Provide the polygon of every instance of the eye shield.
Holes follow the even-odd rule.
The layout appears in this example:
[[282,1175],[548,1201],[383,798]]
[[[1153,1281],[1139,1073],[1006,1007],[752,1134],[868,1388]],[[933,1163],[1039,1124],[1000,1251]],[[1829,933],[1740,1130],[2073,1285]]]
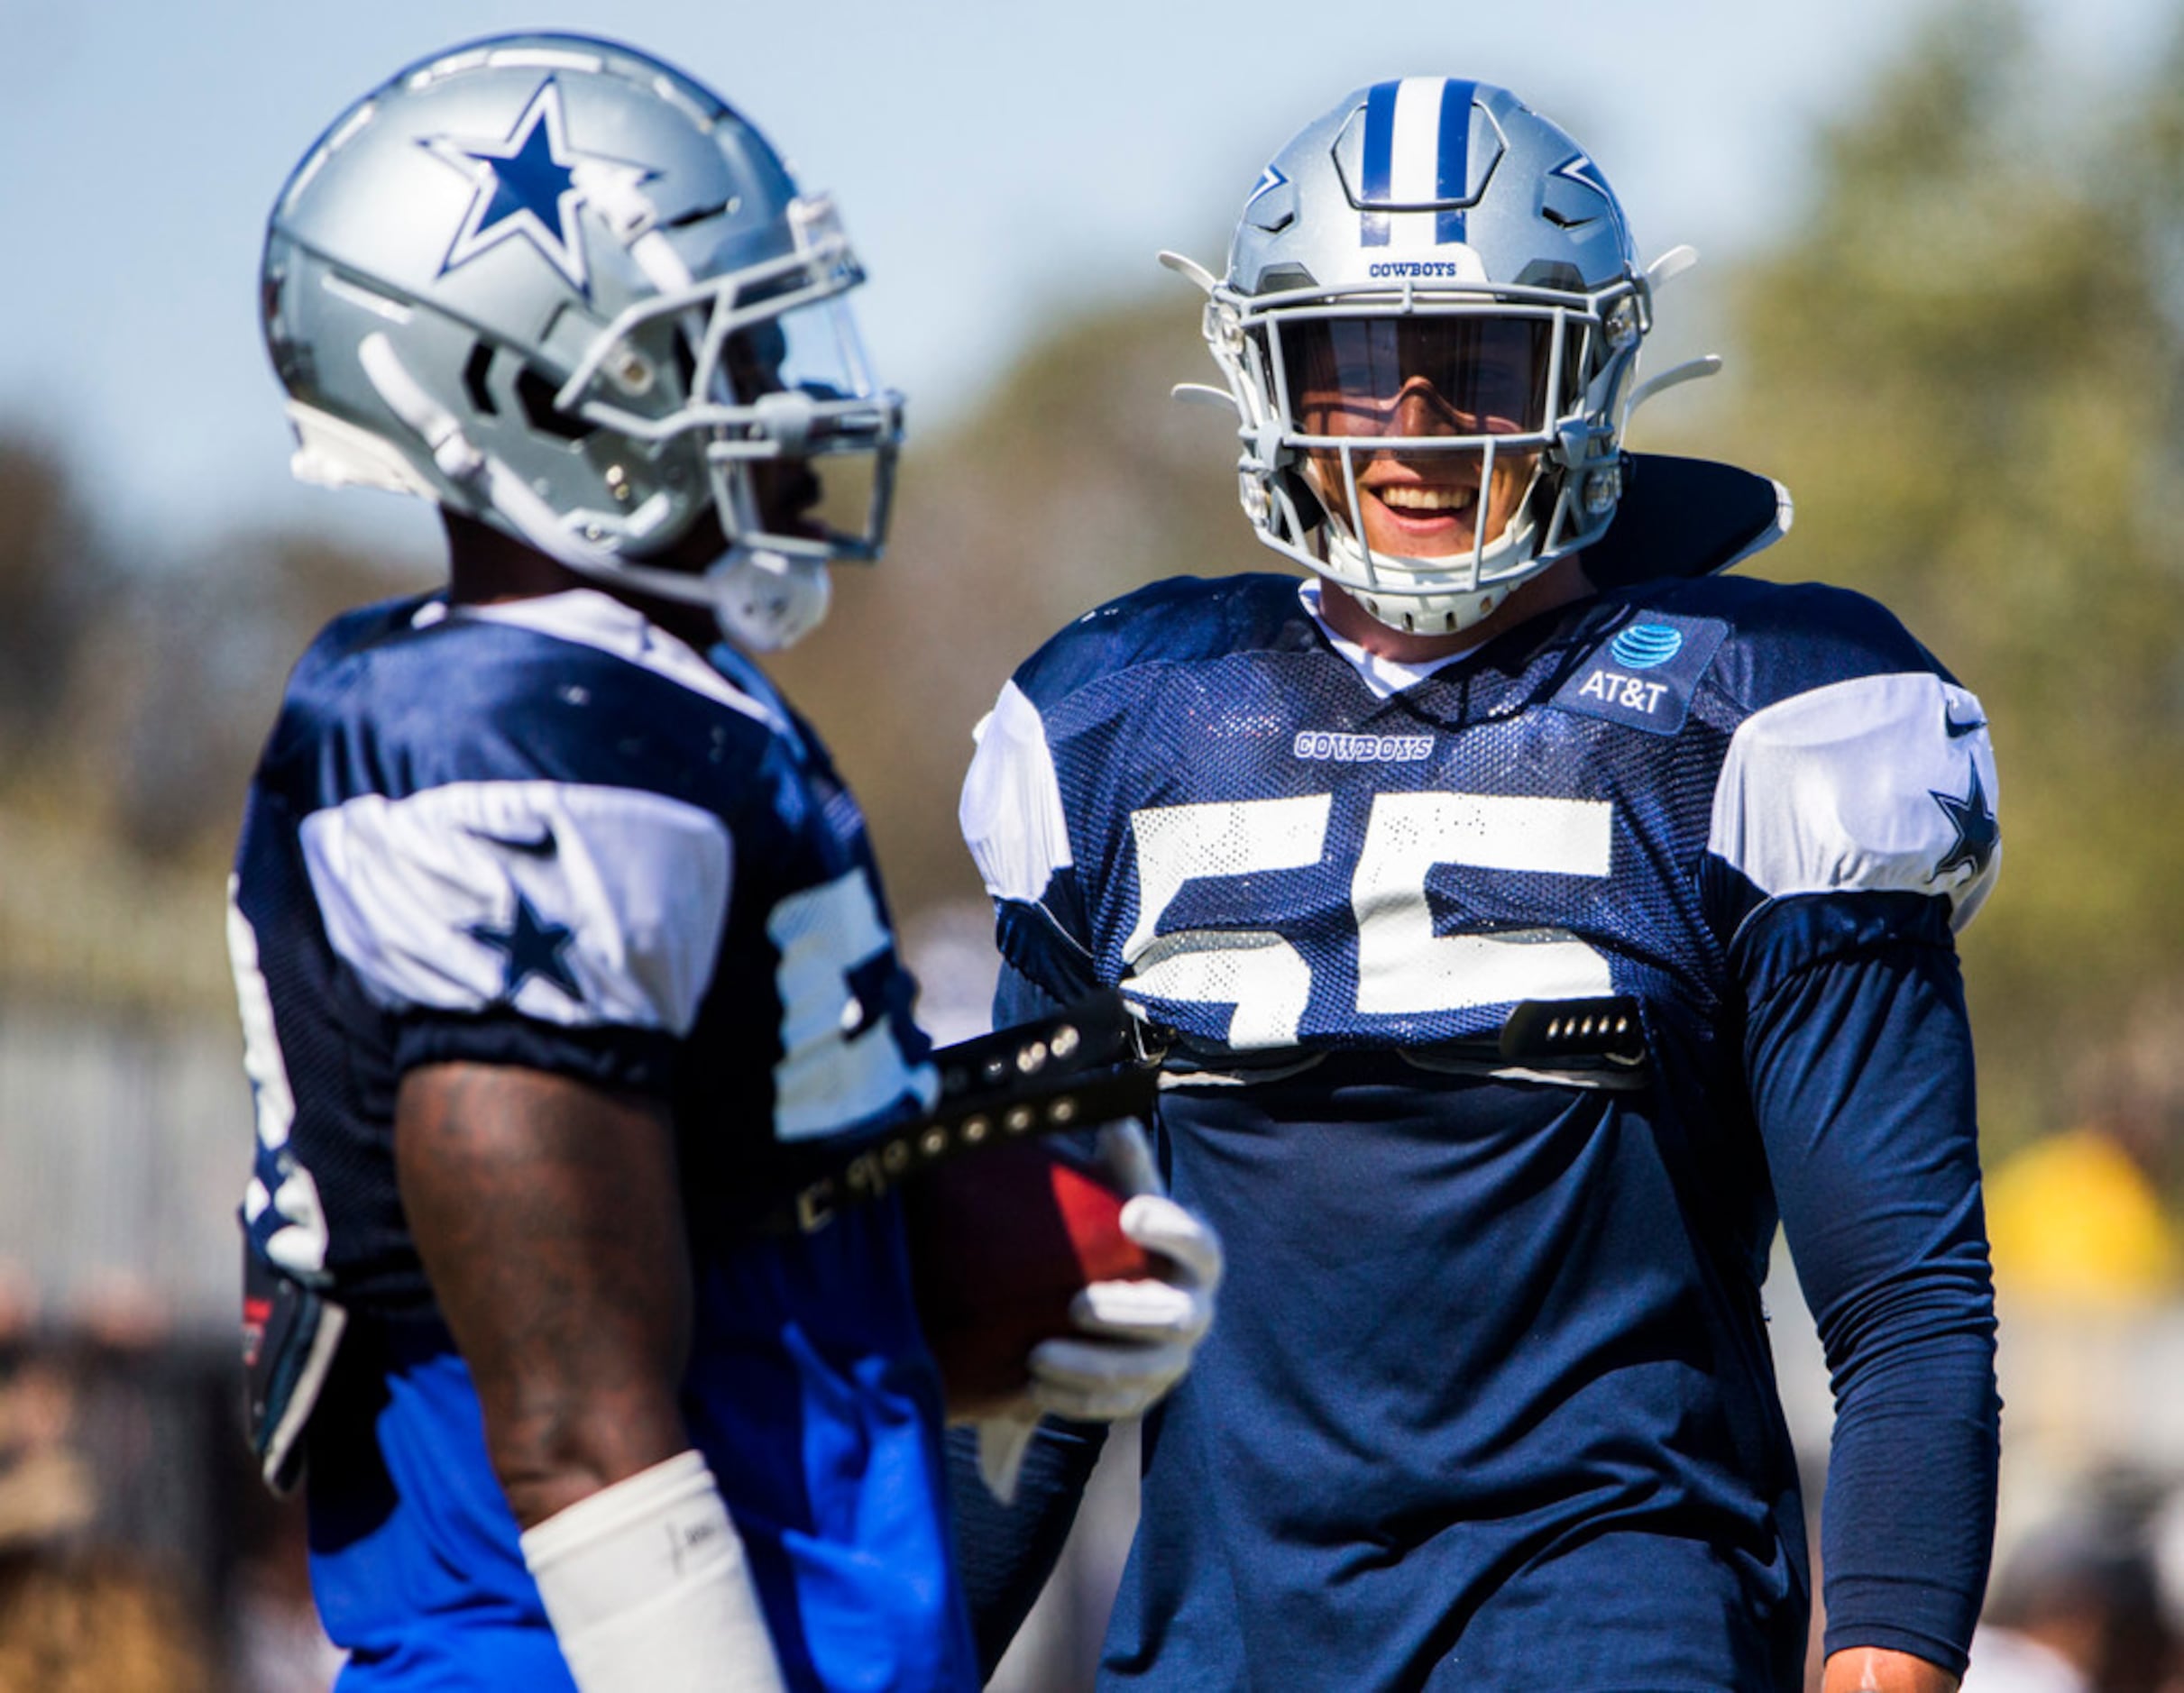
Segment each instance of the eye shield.
[[1571,386],[1565,371],[1575,361],[1557,355],[1555,324],[1550,317],[1463,313],[1393,316],[1297,316],[1280,323],[1277,335],[1289,415],[1309,435],[1397,434],[1396,419],[1414,396],[1426,403],[1424,433],[1438,435],[1533,435],[1551,426],[1550,389]]

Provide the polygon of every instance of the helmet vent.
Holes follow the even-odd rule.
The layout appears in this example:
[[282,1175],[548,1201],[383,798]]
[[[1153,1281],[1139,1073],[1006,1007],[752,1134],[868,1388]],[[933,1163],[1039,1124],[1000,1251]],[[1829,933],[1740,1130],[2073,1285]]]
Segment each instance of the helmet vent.
[[1515,279],[1517,286],[1559,290],[1571,293],[1584,293],[1586,286],[1583,277],[1574,265],[1562,260],[1535,259],[1528,262]]
[[474,344],[463,370],[463,380],[465,393],[474,409],[482,416],[499,416],[499,409],[486,381],[492,358],[492,349],[482,340]]
[[1543,206],[1543,215],[1549,222],[1561,228],[1569,229],[1580,228],[1597,220],[1597,214],[1579,216],[1570,215],[1552,205]]
[[527,422],[534,431],[569,442],[581,442],[592,434],[591,426],[555,407],[555,387],[528,364],[518,372],[515,384],[515,393]]
[[679,230],[692,226],[717,216],[732,216],[740,207],[740,197],[732,197],[725,202],[696,206],[663,222],[659,227],[668,230]]
[[1254,295],[1261,295],[1316,288],[1318,284],[1310,270],[1301,264],[1292,262],[1269,267],[1259,279],[1257,287],[1252,290]]

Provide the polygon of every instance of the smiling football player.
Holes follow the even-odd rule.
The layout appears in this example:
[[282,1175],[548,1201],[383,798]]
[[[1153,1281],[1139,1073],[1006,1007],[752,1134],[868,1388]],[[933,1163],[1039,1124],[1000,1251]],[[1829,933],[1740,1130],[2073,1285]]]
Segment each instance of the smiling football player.
[[[1158,1130],[1178,1198],[1212,1219],[1230,1253],[1222,1322],[1188,1381],[1147,1420],[1142,1519],[1106,1644],[1103,1689],[1799,1689],[1812,1586],[1797,1468],[1775,1387],[1760,1290],[1779,1221],[1825,1345],[1838,1398],[1824,1517],[1828,1688],[1929,1693],[1954,1686],[1978,1611],[1993,1524],[1998,1417],[1968,1032],[1953,937],[1989,893],[2000,858],[1993,758],[1981,707],[1880,605],[1845,591],[1719,576],[1787,527],[1787,496],[1742,470],[1626,451],[1640,347],[1683,249],[1641,269],[1620,205],[1584,149],[1504,89],[1413,77],[1348,96],[1280,149],[1247,199],[1222,277],[1169,256],[1205,289],[1204,330],[1238,424],[1241,502],[1258,538],[1303,572],[1162,581],[1078,619],[1019,669],[981,729],[961,820],[999,914],[1005,1017],[1115,985],[1167,1054]],[[984,1648],[1007,1639],[1099,1443],[1097,1431],[1060,1431],[1036,1447],[1018,1512],[959,1496]]]

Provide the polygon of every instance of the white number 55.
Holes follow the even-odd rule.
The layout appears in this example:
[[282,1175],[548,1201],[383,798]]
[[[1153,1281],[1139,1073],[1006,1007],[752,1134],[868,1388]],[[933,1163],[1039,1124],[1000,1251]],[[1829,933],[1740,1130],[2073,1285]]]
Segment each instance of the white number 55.
[[[1357,1011],[1371,1014],[1413,1014],[1528,999],[1589,997],[1613,992],[1606,957],[1564,929],[1537,929],[1476,935],[1436,935],[1425,892],[1428,872],[1439,864],[1599,879],[1610,874],[1613,807],[1602,801],[1420,792],[1377,795],[1350,887],[1357,933]],[[1233,1004],[1229,1045],[1244,1049],[1293,1045],[1311,990],[1310,965],[1294,945],[1273,929],[1189,929],[1161,934],[1159,922],[1187,881],[1305,867],[1322,860],[1331,797],[1147,807],[1131,816],[1140,877],[1140,914],[1124,951],[1126,992],[1170,1000]]]

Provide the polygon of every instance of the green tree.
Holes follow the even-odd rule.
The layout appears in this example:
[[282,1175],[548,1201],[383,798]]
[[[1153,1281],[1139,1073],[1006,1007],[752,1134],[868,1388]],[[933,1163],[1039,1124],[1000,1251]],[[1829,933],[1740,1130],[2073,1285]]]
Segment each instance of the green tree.
[[83,645],[115,597],[116,572],[83,512],[63,460],[50,445],[32,439],[0,439],[0,786],[19,782],[54,734],[71,676],[78,673]]
[[2184,879],[2176,874],[2184,810],[2184,577],[2175,535],[2179,339],[2174,261],[2184,166],[2184,103],[2173,77],[2117,99],[2060,102],[2014,9],[1979,0],[1942,12],[1911,56],[1822,140],[1817,195],[1795,237],[1735,279],[1733,323],[1742,373],[1715,436],[1793,488],[1796,531],[1760,568],[1839,581],[1891,606],[1983,698],[2002,764],[2005,867],[1996,897],[1964,941],[1990,1125],[2004,1143],[2058,1121],[2074,1050],[2101,1040],[2135,1002],[2184,974]]
[[222,938],[222,890],[246,782],[289,666],[318,627],[337,609],[425,584],[429,570],[405,576],[318,540],[288,534],[236,538],[188,563],[152,558],[122,569],[114,545],[86,516],[63,460],[38,443],[0,439],[0,992],[43,1001],[142,1007],[216,1006],[232,1003]]

